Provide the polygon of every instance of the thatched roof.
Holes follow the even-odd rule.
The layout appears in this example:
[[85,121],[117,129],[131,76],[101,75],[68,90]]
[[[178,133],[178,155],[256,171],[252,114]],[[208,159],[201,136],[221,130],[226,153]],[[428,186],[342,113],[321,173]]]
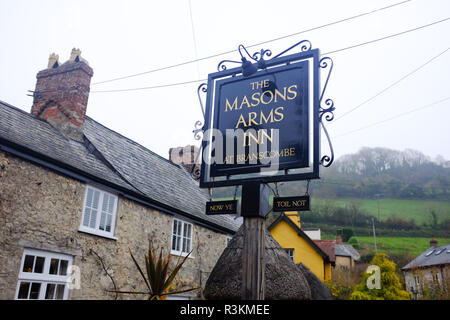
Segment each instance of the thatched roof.
[[[294,264],[292,260],[285,251],[271,236],[269,231],[266,230],[265,235],[265,299],[270,300],[310,300],[312,297],[310,286],[302,270]],[[204,295],[206,299],[241,299],[242,267],[243,227],[242,225],[222,254],[212,271],[205,286]]]
[[331,292],[328,288],[328,287],[324,285],[322,281],[302,263],[298,263],[297,266],[303,273],[303,274],[306,278],[310,288],[311,292],[312,300],[332,300],[334,299]]

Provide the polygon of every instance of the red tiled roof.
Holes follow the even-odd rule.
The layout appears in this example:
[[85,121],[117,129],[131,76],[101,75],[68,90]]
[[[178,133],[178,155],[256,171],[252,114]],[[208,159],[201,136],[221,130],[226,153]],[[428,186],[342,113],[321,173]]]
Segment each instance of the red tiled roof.
[[335,241],[333,240],[313,240],[314,243],[323,251],[329,256],[331,262],[335,262]]

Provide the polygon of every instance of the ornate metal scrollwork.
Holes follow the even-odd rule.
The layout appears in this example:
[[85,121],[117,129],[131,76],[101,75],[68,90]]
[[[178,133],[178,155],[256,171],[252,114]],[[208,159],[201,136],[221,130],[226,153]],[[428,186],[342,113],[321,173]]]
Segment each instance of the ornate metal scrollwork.
[[277,58],[296,47],[300,46],[300,52],[305,52],[311,50],[312,46],[311,42],[308,40],[303,40],[293,45],[287,49],[278,54],[271,59],[273,59]]
[[217,69],[218,71],[222,71],[227,70],[227,65],[226,67],[225,63],[232,63],[241,64],[241,62],[240,61],[228,60],[223,60],[218,64]]
[[254,60],[259,61],[264,58],[265,54],[268,58],[269,57],[272,55],[272,51],[268,49],[261,49],[260,52],[255,52],[252,57],[253,57]]
[[320,159],[320,164],[325,167],[329,167],[333,163],[334,159],[334,152],[330,138],[327,130],[324,124],[323,118],[330,123],[334,118],[334,114],[333,112],[335,109],[333,100],[329,98],[323,101],[324,94],[327,87],[328,83],[333,67],[333,60],[329,57],[323,57],[319,62],[319,67],[322,69],[329,69],[326,80],[319,99],[319,121],[326,136],[329,145],[331,156],[325,155]]
[[[203,118],[203,122],[199,120],[195,121],[193,133],[195,140],[202,140],[202,135],[204,131],[205,115],[205,108],[203,103],[202,94],[207,94],[207,84],[202,82],[197,89],[197,94],[202,113]],[[197,180],[200,178],[200,166],[197,165],[198,158],[202,152],[202,142],[196,156],[190,173],[193,178]]]
[[[227,63],[242,64],[246,59],[241,51],[244,51],[250,59],[257,63],[257,67],[260,69],[265,69],[265,61],[264,57],[272,57],[272,51],[268,49],[262,49],[258,52],[254,52],[252,56],[242,44],[238,46],[238,51],[241,57],[242,61],[228,60],[222,60],[218,65],[216,70],[221,71],[227,70],[226,62]],[[312,46],[311,42],[308,40],[302,40],[285,50],[270,59],[274,59],[279,57],[296,47],[300,47],[300,52],[305,52],[311,50]]]
[[199,120],[196,121],[194,125],[195,129],[193,131],[194,137],[196,140],[200,140],[202,138],[199,134],[203,133],[203,128],[205,121],[205,110],[203,102],[201,95],[201,93],[206,93],[207,91],[207,85],[206,83],[202,83],[197,89],[197,93],[201,109],[203,117],[203,122]]

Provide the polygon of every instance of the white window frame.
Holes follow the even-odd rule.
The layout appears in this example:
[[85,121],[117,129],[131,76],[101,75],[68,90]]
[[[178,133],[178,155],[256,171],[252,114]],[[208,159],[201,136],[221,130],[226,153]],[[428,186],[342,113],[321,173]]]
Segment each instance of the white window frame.
[[[193,238],[194,228],[193,224],[187,222],[182,220],[177,219],[173,219],[172,227],[171,240],[171,244],[170,248],[171,248],[170,254],[184,257],[188,255],[188,253],[192,250],[193,246]],[[174,235],[174,229],[175,223],[180,223],[181,225],[181,230],[180,234],[178,234]],[[187,251],[183,251],[183,238],[186,238],[189,242],[189,250]],[[180,250],[173,249],[174,241],[174,236],[180,238],[179,241],[179,248]],[[186,228],[190,227],[191,232],[190,233],[190,238],[188,238],[184,237],[185,232],[185,228]],[[189,257],[189,258],[193,258],[192,253]]]
[[[41,285],[39,295],[36,300],[46,300],[45,297],[47,284],[64,285],[63,300],[67,300],[68,298],[69,290],[68,285],[72,269],[73,257],[69,255],[33,249],[25,248],[22,256],[16,289],[15,298],[17,300],[29,300],[27,299],[19,299],[18,295],[19,295],[20,286],[21,282],[30,282],[29,289],[30,290],[33,283],[40,283]],[[23,271],[26,255],[35,256],[34,263],[35,264],[37,257],[44,257],[45,259],[42,273],[28,272]],[[68,261],[66,275],[54,275],[49,273],[50,265],[52,259],[64,260]],[[54,298],[56,295],[56,286],[53,295]],[[61,263],[58,261],[58,270]]]
[[292,260],[294,263],[295,261],[295,249],[293,248],[286,248],[285,250],[286,252]]
[[[112,194],[103,190],[97,188],[90,185],[86,186],[80,225],[78,230],[82,232],[88,233],[107,238],[117,240],[118,238],[114,236],[116,221],[118,201],[117,195]],[[95,228],[92,228],[88,226],[84,226],[83,224],[87,202],[87,197],[89,189],[93,190],[93,192],[100,192],[99,200],[96,217]],[[105,195],[113,197],[114,201],[113,210],[111,220],[111,231],[106,231],[99,229],[102,212],[102,208],[103,202]]]

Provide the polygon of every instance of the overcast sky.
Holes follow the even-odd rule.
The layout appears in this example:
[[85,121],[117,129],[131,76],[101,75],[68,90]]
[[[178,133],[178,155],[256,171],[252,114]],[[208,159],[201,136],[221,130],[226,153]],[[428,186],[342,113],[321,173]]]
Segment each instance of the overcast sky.
[[[34,90],[37,72],[47,67],[49,53],[58,53],[61,62],[68,61],[72,47],[80,48],[83,56],[94,70],[87,112],[90,117],[167,158],[169,147],[199,144],[193,137],[194,122],[202,117],[197,95],[197,83],[143,90],[104,93],[95,91],[138,88],[205,79],[209,73],[214,72],[222,59],[240,60],[238,52],[121,80],[99,84],[94,83],[170,66],[236,49],[240,43],[247,46],[278,38],[402,2],[398,0],[263,1],[213,1],[209,0],[157,1],[88,1],[0,0],[0,99],[29,112],[33,103],[26,90]],[[399,149],[414,148],[433,158],[439,154],[450,160],[450,98],[450,73],[450,19],[405,34],[331,54],[334,66],[326,96],[333,99],[336,107],[334,124],[327,124],[337,156],[356,152],[363,146]],[[265,48],[276,54],[300,40],[307,39],[324,53],[352,46],[430,24],[450,17],[450,0],[411,0],[401,4],[347,21],[249,48],[250,53]],[[433,61],[414,71],[437,55]]]

